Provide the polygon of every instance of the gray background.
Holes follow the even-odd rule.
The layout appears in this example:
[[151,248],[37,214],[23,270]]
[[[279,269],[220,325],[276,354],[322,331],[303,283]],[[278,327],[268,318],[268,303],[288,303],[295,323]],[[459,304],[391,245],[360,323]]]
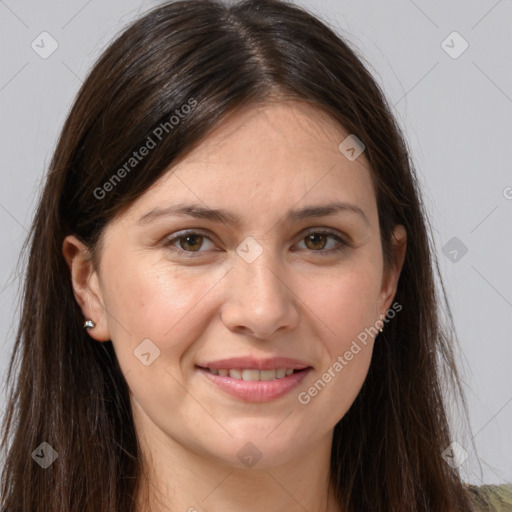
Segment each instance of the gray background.
[[[312,0],[299,2],[345,35],[358,50],[394,106],[396,116],[405,131],[423,187],[425,203],[431,217],[439,259],[460,340],[459,361],[462,366],[473,437],[481,463],[481,472],[469,438],[459,432],[459,422],[454,412],[454,437],[470,454],[461,467],[464,478],[473,483],[493,483],[512,482],[512,235],[512,174],[511,170],[512,120],[512,1],[427,1],[416,0],[368,1]],[[0,75],[1,141],[0,224],[1,228],[0,267],[0,374],[4,376],[13,343],[17,315],[16,300],[19,281],[15,267],[18,255],[32,217],[39,190],[66,115],[84,77],[105,46],[126,23],[159,2],[127,0],[102,1],[98,0],[46,1],[0,0],[1,67]],[[59,43],[56,51],[44,60],[30,45],[45,30]],[[449,35],[456,30],[470,46],[454,59],[463,47],[463,40]],[[0,395],[0,415],[6,402]]]

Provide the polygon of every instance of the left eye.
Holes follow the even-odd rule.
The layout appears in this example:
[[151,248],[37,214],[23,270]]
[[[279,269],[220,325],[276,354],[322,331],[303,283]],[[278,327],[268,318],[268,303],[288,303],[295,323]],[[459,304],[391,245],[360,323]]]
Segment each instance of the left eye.
[[[328,253],[332,251],[340,250],[347,245],[340,237],[330,232],[315,232],[317,231],[308,233],[302,240],[307,244],[311,244],[307,249],[313,252]],[[328,239],[334,240],[338,242],[338,244],[326,250],[325,248]],[[321,247],[314,247],[315,245],[321,245]]]
[[[300,241],[306,243],[306,250],[313,253],[326,254],[341,250],[348,245],[347,243],[334,233],[322,231],[314,231],[306,234]],[[198,232],[187,232],[167,239],[166,247],[170,247],[179,254],[185,253],[204,252],[200,250],[205,240],[214,246],[214,244],[208,236]],[[331,247],[326,249],[329,239],[333,240],[338,243]]]

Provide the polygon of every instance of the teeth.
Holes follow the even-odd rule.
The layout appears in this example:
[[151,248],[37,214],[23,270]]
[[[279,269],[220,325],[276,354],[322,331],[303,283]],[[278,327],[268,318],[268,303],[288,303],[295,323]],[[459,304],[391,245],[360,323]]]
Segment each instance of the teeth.
[[[255,369],[244,369],[242,372],[242,379],[245,381],[255,381],[260,379],[260,371]],[[230,374],[231,376],[231,371]]]
[[237,369],[230,369],[229,371],[229,375],[231,378],[238,379],[242,379],[242,371]]
[[277,369],[264,370],[250,369],[208,369],[215,375],[224,376],[228,376],[235,379],[247,381],[270,381],[288,376],[293,374],[296,370],[289,368],[288,369],[282,368]]
[[276,370],[272,369],[270,370],[260,370],[259,373],[259,380],[263,380],[268,381],[274,380],[276,377]]

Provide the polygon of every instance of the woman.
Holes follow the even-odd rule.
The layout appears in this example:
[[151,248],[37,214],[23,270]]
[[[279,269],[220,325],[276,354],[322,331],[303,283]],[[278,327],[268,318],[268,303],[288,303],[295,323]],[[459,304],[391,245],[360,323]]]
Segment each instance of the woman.
[[[13,385],[4,427],[6,463],[2,476],[2,509],[12,511],[200,511],[204,510],[289,511],[476,511],[483,491],[463,485],[447,421],[441,377],[448,376],[455,391],[460,392],[449,330],[440,325],[433,259],[420,194],[403,138],[375,81],[345,43],[317,19],[293,5],[273,0],[248,1],[227,6],[216,1],[185,1],[161,5],[130,26],[104,53],[81,88],[60,137],[28,240],[30,249],[22,315],[9,375]],[[22,361],[18,374],[12,375],[15,355]]]

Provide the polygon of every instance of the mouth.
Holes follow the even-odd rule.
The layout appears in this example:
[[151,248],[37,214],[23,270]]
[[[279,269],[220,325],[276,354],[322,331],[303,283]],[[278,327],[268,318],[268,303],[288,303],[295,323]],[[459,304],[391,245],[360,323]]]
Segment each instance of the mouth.
[[307,375],[313,368],[309,366],[302,368],[291,368],[287,367],[260,369],[256,368],[219,368],[196,366],[196,370],[200,372],[211,383],[215,385],[215,389],[220,390],[243,401],[250,402],[266,402],[284,396],[296,387]]
[[214,375],[218,375],[234,379],[248,381],[271,381],[291,375],[302,370],[290,368],[283,368],[263,370],[253,369],[226,369],[204,368]]

